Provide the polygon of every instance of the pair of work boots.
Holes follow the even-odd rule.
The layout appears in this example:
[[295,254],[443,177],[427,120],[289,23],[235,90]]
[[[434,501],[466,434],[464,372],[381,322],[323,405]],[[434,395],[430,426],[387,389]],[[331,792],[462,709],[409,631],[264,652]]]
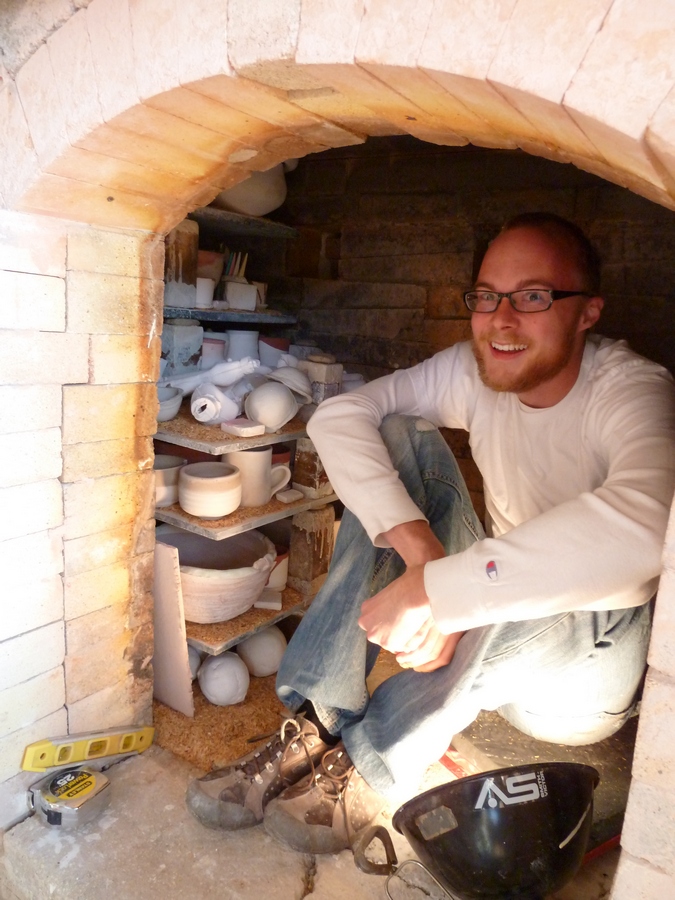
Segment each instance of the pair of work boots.
[[315,725],[303,717],[285,719],[281,728],[267,743],[227,766],[193,781],[188,787],[186,802],[191,813],[207,828],[235,830],[252,826],[262,821],[268,834],[295,850],[307,853],[332,853],[348,848],[356,834],[371,822],[384,806],[385,801],[369,787],[354,767],[342,743],[332,747],[322,740]]

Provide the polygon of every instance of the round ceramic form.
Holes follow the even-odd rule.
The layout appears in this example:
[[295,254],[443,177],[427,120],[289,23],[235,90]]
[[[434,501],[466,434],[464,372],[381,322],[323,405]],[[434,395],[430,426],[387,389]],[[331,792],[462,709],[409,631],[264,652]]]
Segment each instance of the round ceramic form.
[[182,394],[180,390],[176,388],[164,387],[158,387],[157,392],[159,404],[159,411],[157,417],[158,422],[168,421],[176,416],[180,408],[182,400]]
[[178,491],[178,501],[182,509],[192,515],[203,518],[216,519],[226,515],[238,508],[241,502],[241,479],[239,471],[234,467],[222,462],[197,462],[183,467],[179,472]]
[[285,385],[275,381],[271,381],[253,390],[245,399],[245,409],[247,417],[263,424],[267,433],[274,433],[294,417],[299,408],[298,401],[292,391]]
[[290,388],[298,397],[302,403],[307,403],[312,401],[312,385],[307,375],[298,369],[288,366],[283,366],[269,374],[268,378],[280,382]]
[[187,464],[187,459],[178,456],[158,454],[154,460],[153,467],[155,475],[155,505],[159,508],[170,506],[178,502],[178,480],[180,469]]
[[228,620],[246,611],[258,600],[265,586],[276,559],[276,552],[273,543],[258,531],[253,530],[221,541],[214,541],[203,536],[181,531],[162,535],[161,541],[178,548],[185,619],[200,624],[206,624]]
[[291,479],[290,467],[284,464],[272,465],[272,447],[261,447],[251,449],[232,451],[223,455],[222,460],[237,468],[240,472],[242,484],[242,492],[241,507],[258,507],[267,504],[275,493],[283,488]]
[[226,332],[228,339],[227,359],[235,361],[248,357],[254,359],[259,359],[258,340],[259,332],[246,330],[229,330]]

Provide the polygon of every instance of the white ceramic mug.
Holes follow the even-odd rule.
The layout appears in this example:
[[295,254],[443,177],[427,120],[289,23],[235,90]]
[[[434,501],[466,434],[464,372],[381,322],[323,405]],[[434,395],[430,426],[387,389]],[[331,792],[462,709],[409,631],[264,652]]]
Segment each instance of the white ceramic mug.
[[192,463],[184,466],[179,470],[178,491],[178,502],[182,509],[192,515],[207,519],[216,519],[231,513],[240,506],[241,496],[241,479],[238,469],[230,464],[215,461]]
[[271,465],[272,447],[268,446],[243,450],[231,451],[222,456],[222,460],[239,469],[241,475],[242,489],[241,507],[256,507],[265,505],[277,491],[281,490],[291,480],[291,472],[289,466],[284,464]]

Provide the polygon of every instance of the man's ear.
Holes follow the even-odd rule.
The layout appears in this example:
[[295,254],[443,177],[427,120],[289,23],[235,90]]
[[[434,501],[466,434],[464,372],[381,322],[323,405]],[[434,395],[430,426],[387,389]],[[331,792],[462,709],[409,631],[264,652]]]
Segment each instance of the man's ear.
[[591,296],[585,303],[579,320],[578,331],[588,330],[593,327],[599,319],[604,305],[604,299],[599,296]]

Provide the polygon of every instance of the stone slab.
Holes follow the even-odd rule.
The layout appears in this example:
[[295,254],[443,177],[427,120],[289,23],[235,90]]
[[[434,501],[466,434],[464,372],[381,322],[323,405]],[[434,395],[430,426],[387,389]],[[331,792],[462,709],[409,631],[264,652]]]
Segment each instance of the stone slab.
[[598,847],[621,832],[631,778],[631,770],[638,720],[637,716],[631,718],[621,730],[609,738],[596,744],[574,747],[538,741],[523,734],[503,719],[498,713],[483,711],[472,725],[453,738],[452,744],[465,759],[483,771],[535,762],[575,762],[596,767],[601,777],[594,799],[594,820],[588,848]]

